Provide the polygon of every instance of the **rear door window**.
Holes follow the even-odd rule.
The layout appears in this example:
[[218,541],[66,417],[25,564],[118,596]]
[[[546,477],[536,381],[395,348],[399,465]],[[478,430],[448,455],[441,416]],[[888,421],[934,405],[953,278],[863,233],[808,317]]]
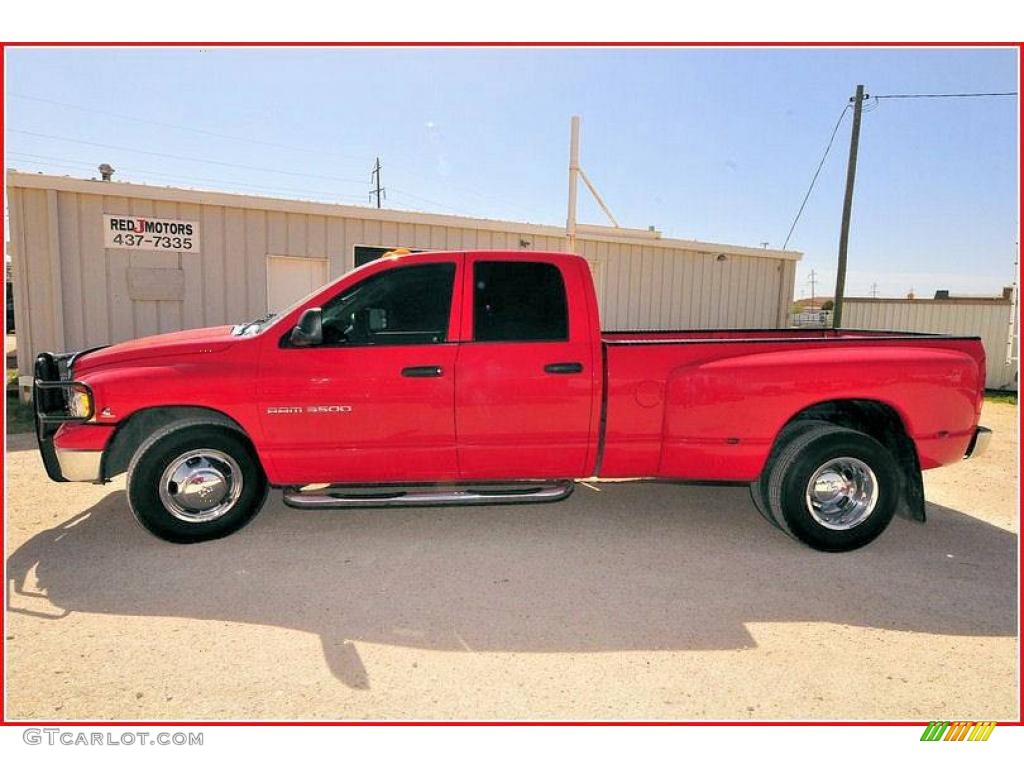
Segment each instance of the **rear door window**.
[[569,339],[568,311],[565,287],[561,272],[555,265],[541,262],[509,261],[477,261],[474,265],[474,341],[565,341]]

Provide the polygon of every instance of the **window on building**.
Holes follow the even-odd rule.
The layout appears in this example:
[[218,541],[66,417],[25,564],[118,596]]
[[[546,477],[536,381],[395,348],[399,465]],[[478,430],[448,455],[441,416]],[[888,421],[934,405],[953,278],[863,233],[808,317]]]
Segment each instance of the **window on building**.
[[513,261],[479,261],[474,264],[474,340],[479,341],[555,341],[568,339],[568,315],[565,288],[561,273],[555,265],[545,263]]
[[455,271],[455,263],[439,263],[395,268],[371,276],[340,294],[323,307],[322,316],[324,344],[365,345],[403,345],[444,343],[447,338]]
[[[391,251],[395,250],[400,246],[389,247],[358,246],[354,246],[354,266],[358,267],[375,260],[387,253]],[[421,253],[423,249],[408,249],[412,253]]]

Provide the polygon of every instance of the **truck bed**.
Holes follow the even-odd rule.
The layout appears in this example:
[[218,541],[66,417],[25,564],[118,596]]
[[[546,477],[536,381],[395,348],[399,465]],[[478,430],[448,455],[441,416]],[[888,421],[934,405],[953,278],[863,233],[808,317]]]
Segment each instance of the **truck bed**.
[[761,473],[774,439],[789,420],[809,406],[836,401],[870,401],[892,411],[915,442],[923,470],[961,459],[972,437],[980,410],[985,366],[979,338],[881,331],[816,329],[757,329],[753,330],[619,331],[601,332],[601,350],[605,362],[602,413],[605,429],[599,471],[601,477],[650,477],[750,482]]
[[918,340],[930,338],[941,339],[976,339],[980,337],[957,337],[924,333],[876,330],[809,328],[787,329],[715,329],[693,330],[641,330],[601,331],[602,342],[613,344],[650,344],[672,342],[705,343],[718,342],[755,342],[776,341],[783,342],[806,341],[852,341],[868,339],[897,339]]

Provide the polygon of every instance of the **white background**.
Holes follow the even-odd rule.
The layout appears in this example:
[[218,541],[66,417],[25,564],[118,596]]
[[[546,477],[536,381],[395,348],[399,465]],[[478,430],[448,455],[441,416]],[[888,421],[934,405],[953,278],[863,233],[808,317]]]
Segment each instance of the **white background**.
[[[1017,764],[1024,751],[1024,729],[998,725],[987,742],[919,742],[923,727],[804,726],[717,726],[577,727],[417,726],[393,727],[357,726],[286,728],[273,726],[197,728],[169,726],[166,730],[204,730],[206,743],[202,747],[120,746],[103,747],[29,746],[23,743],[21,727],[7,727],[0,734],[0,751],[7,765],[73,765],[79,768],[127,766],[152,768],[206,765],[301,766],[472,766],[476,768],[518,768],[604,766],[643,768],[659,766],[772,766],[830,768],[863,768],[874,755],[882,766],[952,766],[997,765]],[[119,730],[96,725],[71,730]],[[152,727],[133,727],[127,730],[160,730]]]
[[[459,2],[316,3],[296,0],[267,7],[179,0],[168,6],[149,6],[117,0],[99,5],[77,2],[7,3],[3,11],[4,40],[148,40],[229,41],[233,40],[490,41],[528,40],[735,41],[998,41],[1024,38],[1020,15],[1012,3],[977,0],[969,4],[868,2],[847,5],[820,2],[675,3],[634,0],[630,2],[574,4],[535,0],[491,3]],[[880,765],[929,766],[1009,763],[1013,754],[1024,755],[1024,730],[998,725],[988,742],[920,743],[921,727],[709,727],[320,727],[312,728],[244,727],[194,728],[168,725],[166,731],[201,730],[206,734],[204,747],[77,747],[25,745],[19,725],[0,730],[0,752],[6,765],[138,766],[187,765],[377,765],[524,766],[771,765],[862,768],[874,757]],[[97,724],[79,730],[112,730]],[[127,730],[162,730],[154,727],[133,727]]]
[[156,41],[450,41],[686,41],[719,42],[779,41],[850,42],[965,41],[1009,41],[1022,39],[1022,13],[1011,9],[1019,4],[1006,0],[976,0],[968,4],[944,0],[905,2],[870,0],[847,4],[807,0],[688,2],[657,0],[554,2],[550,0],[508,0],[483,4],[477,0],[391,0],[385,3],[333,3],[293,0],[286,3],[242,5],[191,0],[148,6],[133,0],[109,0],[100,5],[69,0],[53,0],[44,4],[20,2],[4,3],[2,38],[7,41],[125,40]]

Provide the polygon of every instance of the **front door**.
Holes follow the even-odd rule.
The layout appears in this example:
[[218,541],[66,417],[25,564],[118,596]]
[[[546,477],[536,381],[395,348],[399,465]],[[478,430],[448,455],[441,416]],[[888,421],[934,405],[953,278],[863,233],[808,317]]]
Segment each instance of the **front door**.
[[596,389],[596,370],[590,329],[582,319],[571,323],[570,318],[586,318],[585,308],[571,306],[566,292],[567,279],[576,289],[569,296],[582,296],[578,277],[549,262],[489,257],[485,254],[470,254],[466,259],[464,292],[471,317],[463,319],[463,342],[459,347],[456,384],[456,418],[460,474],[464,479],[572,478],[590,475],[593,467],[586,467]]
[[457,469],[454,423],[454,379],[457,345],[452,341],[458,320],[451,308],[460,257],[449,255],[427,263],[389,266],[344,289],[322,306],[323,344],[311,347],[292,347],[286,333],[264,351],[258,385],[259,403],[266,455],[273,465],[278,483],[291,484],[330,482],[395,482],[456,479]]

